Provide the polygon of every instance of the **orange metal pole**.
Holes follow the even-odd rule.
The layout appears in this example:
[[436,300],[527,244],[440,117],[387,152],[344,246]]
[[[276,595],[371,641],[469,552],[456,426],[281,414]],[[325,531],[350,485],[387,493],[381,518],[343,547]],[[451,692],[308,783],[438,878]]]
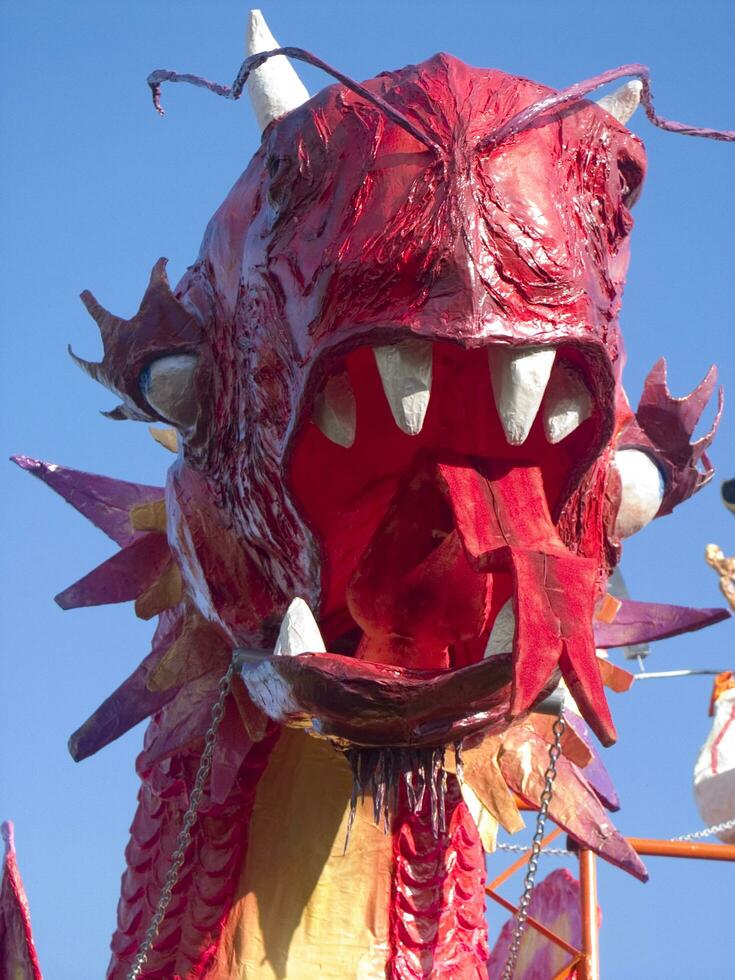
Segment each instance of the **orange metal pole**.
[[[531,848],[529,847],[528,851],[505,870],[489,884],[488,888],[496,889],[500,886],[519,869],[526,865],[531,855]],[[542,839],[541,843],[541,847],[545,847],[562,833],[561,829],[557,827]]]
[[571,961],[558,972],[551,980],[568,980],[572,970],[579,966],[583,963],[583,956],[580,955]]
[[584,980],[599,980],[600,976],[597,895],[597,880],[596,855],[591,851],[585,848],[579,850],[579,867],[582,928],[582,945],[584,956]]
[[626,838],[629,844],[640,854],[646,856],[652,856],[686,858],[731,861],[735,861],[735,845],[705,843],[684,841],[670,841],[642,838]]
[[[574,957],[580,957],[582,953],[540,922],[527,914],[526,919],[527,923],[546,938]],[[515,915],[519,908],[489,887],[485,887],[486,894],[505,909]]]

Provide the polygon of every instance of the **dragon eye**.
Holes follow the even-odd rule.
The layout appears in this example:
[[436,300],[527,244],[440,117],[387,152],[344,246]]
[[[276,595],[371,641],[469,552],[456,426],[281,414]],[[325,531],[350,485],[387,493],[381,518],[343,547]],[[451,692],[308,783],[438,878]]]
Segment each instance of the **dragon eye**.
[[193,376],[199,359],[193,354],[174,354],[159,358],[149,363],[142,371],[139,380],[140,391],[150,406],[158,415],[179,429],[184,430],[190,429],[196,421],[198,413],[198,406],[193,381]]
[[655,517],[661,505],[664,492],[664,482],[660,469],[648,454],[634,449],[624,449],[615,454],[614,465],[620,477],[621,485],[620,504],[615,523],[615,534],[621,538],[629,537],[643,528]]

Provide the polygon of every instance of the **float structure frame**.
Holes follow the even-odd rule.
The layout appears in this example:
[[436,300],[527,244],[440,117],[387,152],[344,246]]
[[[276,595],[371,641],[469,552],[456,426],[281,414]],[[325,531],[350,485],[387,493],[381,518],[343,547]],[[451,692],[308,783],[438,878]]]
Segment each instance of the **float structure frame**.
[[[550,980],[566,980],[576,968],[580,980],[600,980],[600,955],[597,910],[597,855],[587,848],[576,848],[579,867],[581,918],[581,949],[577,948],[533,917],[526,915],[527,924],[571,956],[571,960]],[[726,861],[735,862],[735,845],[706,843],[694,841],[674,841],[651,838],[630,838],[626,840],[640,856]],[[486,886],[485,891],[488,897],[514,915],[518,913],[518,907],[497,892],[497,888],[528,863],[532,852],[530,846],[528,851]],[[562,830],[557,827],[544,837],[541,846],[545,847],[561,834]],[[521,810],[535,809],[520,803]]]

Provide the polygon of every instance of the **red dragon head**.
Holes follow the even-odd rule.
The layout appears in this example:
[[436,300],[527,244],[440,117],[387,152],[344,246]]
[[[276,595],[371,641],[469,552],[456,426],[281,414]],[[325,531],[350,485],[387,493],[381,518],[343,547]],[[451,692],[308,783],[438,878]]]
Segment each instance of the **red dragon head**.
[[[474,69],[445,54],[358,85],[299,49],[278,49],[254,11],[250,54],[231,89],[167,71],[149,77],[156,105],[162,80],[186,80],[236,99],[247,82],[263,132],[261,147],[209,224],[198,259],[172,291],[160,259],[135,317],[126,321],[107,312],[89,292],[81,296],[103,334],[102,362],[76,361],[122,399],[110,417],[167,423],[177,431],[156,436],[179,450],[164,490],[92,476],[18,456],[17,462],[52,486],[121,545],[121,551],[56,597],[63,608],[134,599],[138,616],[161,615],[150,655],[70,739],[76,760],[91,754],[147,716],[154,716],[137,766],[144,781],[130,847],[111,973],[134,958],[158,898],[148,886],[171,860],[172,833],[196,835],[162,931],[151,976],[200,975],[225,931],[259,936],[247,921],[247,894],[259,894],[258,915],[289,923],[269,891],[274,875],[269,848],[307,814],[330,852],[337,827],[360,827],[357,795],[366,791],[397,842],[379,843],[393,869],[374,893],[412,915],[392,919],[391,962],[409,950],[410,976],[429,976],[436,961],[454,976],[485,959],[480,839],[495,846],[484,812],[511,831],[522,824],[509,790],[541,807],[551,722],[537,711],[563,678],[589,725],[606,745],[615,739],[595,647],[613,647],[708,625],[726,613],[613,600],[605,594],[623,539],[698,490],[713,474],[706,452],[716,427],[694,444],[690,437],[715,385],[714,369],[689,397],[671,398],[662,361],[650,373],[636,414],[629,407],[621,381],[624,356],[618,321],[635,203],[645,174],[645,151],[624,125],[641,98],[651,120],[677,132],[735,138],[662,120],[654,114],[646,70],[629,65],[561,92],[494,70]],[[643,878],[646,870],[603,813],[617,801],[579,722],[573,726],[558,763],[560,787],[549,813],[576,839]],[[318,64],[339,80],[310,100],[283,54]],[[596,86],[631,73],[641,78],[596,103],[584,99]],[[380,863],[356,849],[356,874],[374,878]],[[249,855],[267,855],[260,887]],[[283,733],[281,725],[307,729],[345,754],[299,732]],[[233,647],[241,670],[230,691]],[[340,779],[352,768],[352,798]],[[350,863],[338,871],[355,889]],[[321,804],[336,807],[333,827]],[[189,812],[198,793],[196,830]]]
[[[168,533],[190,602],[237,647],[272,647],[291,599],[299,596],[316,614],[323,639],[306,648],[314,657],[284,659],[245,669],[251,696],[272,718],[302,720],[326,734],[361,740],[347,688],[356,683],[374,709],[362,741],[385,743],[454,737],[528,710],[563,674],[589,723],[606,744],[615,739],[595,656],[593,620],[619,552],[619,538],[656,514],[665,490],[668,509],[712,475],[696,467],[714,433],[690,448],[695,412],[670,398],[657,373],[659,412],[682,419],[670,446],[648,416],[634,420],[621,387],[623,351],[618,321],[635,202],[646,170],[642,144],[623,126],[641,83],[626,86],[606,107],[581,99],[544,113],[553,91],[528,80],[466,65],[445,54],[359,85],[336,84],[266,123],[259,151],[209,224],[198,260],[172,294],[160,261],[136,318],[120,322],[83,294],[104,335],[105,359],[86,369],[124,397],[112,416],[170,421],[179,429],[183,448],[168,483]],[[417,710],[406,730],[392,723],[396,708],[377,693],[388,676]],[[462,674],[440,709],[414,705],[448,669]],[[253,81],[267,107],[269,79],[285,68],[276,61],[257,67]],[[615,450],[622,435],[626,457],[616,467]],[[287,621],[310,613],[302,603]]]

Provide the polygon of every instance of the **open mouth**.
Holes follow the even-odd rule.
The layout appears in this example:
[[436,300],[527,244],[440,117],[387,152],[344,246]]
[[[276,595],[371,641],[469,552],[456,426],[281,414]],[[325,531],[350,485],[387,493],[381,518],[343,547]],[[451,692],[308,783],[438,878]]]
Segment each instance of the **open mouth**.
[[302,656],[253,658],[244,672],[252,696],[273,717],[354,743],[373,745],[439,744],[478,730],[497,730],[537,705],[557,683],[560,669],[592,726],[605,742],[613,731],[600,685],[586,676],[596,670],[592,623],[599,588],[598,562],[579,555],[576,542],[560,532],[560,517],[610,433],[612,407],[602,399],[609,382],[609,365],[597,348],[494,345],[469,349],[448,342],[413,339],[389,345],[359,347],[331,354],[317,368],[291,449],[289,476],[291,492],[322,548],[321,606],[311,614],[304,603],[289,610],[276,651]]

